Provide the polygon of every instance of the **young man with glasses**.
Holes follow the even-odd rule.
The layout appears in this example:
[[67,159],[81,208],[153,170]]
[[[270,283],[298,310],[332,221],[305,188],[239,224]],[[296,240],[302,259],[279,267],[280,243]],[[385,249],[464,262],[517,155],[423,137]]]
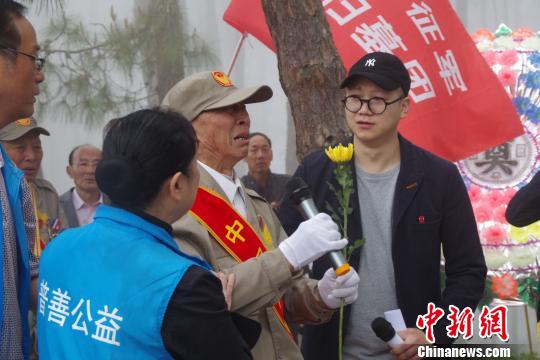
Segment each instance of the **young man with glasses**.
[[[0,249],[0,266],[2,270],[0,285],[0,359],[28,359],[29,340],[28,319],[28,306],[35,306],[36,293],[35,288],[38,272],[37,260],[32,251],[36,235],[34,211],[31,195],[28,185],[24,180],[24,174],[9,159],[4,149],[0,145],[0,192],[2,245]],[[28,20],[24,17],[25,7],[15,1],[7,0],[0,0],[0,129],[19,119],[30,117],[34,111],[34,104],[39,91],[38,84],[44,80],[41,70],[44,61],[36,56],[39,50],[34,29]]]
[[[428,343],[423,332],[416,328],[417,316],[427,313],[427,304],[431,302],[449,312],[449,305],[457,306],[461,311],[467,307],[475,309],[483,294],[486,268],[474,217],[466,189],[456,166],[414,145],[398,133],[398,124],[409,112],[410,102],[408,97],[411,81],[407,69],[398,57],[387,53],[375,52],[365,56],[352,66],[341,87],[345,89],[344,104],[347,124],[354,136],[347,141],[354,143],[354,155],[350,165],[354,180],[355,192],[351,201],[352,212],[349,216],[348,240],[365,239],[364,245],[353,252],[349,263],[358,270],[360,278],[357,301],[345,308],[344,335],[344,359],[391,359],[393,354],[399,359],[417,358],[417,346]],[[303,178],[310,187],[316,204],[321,211],[328,211],[328,205],[338,208],[338,202],[328,185],[338,186],[333,173],[335,166],[321,150],[306,157],[294,175]],[[322,359],[327,360],[338,359],[338,317],[334,316],[329,323],[318,326],[306,326],[303,336],[302,350],[306,360]],[[408,328],[398,333],[406,342],[392,351],[387,344],[375,336],[371,328],[372,321],[387,311],[400,308]],[[287,199],[280,208],[279,216],[287,233],[294,231],[302,219]],[[437,344],[448,344],[454,341],[446,336],[447,318],[443,317],[434,329]],[[330,262],[324,257],[314,263],[312,277],[319,279]],[[441,249],[444,255],[446,282],[442,285],[440,273]]]

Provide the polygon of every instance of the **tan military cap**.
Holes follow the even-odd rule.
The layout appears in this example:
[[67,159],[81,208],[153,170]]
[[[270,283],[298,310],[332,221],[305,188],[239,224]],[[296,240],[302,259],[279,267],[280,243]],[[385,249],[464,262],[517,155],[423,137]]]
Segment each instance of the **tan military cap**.
[[18,120],[9,124],[0,130],[0,141],[10,141],[15,140],[21,137],[30,131],[35,130],[39,133],[44,135],[49,136],[50,134],[44,127],[38,126],[36,120],[32,117]]
[[261,102],[265,101],[271,98],[273,94],[271,88],[265,85],[257,87],[252,87],[244,89],[238,89],[224,73],[219,71],[207,71],[192,75],[181,80],[169,90],[162,102],[162,107],[167,108],[181,113],[190,121],[194,120],[200,113],[204,111],[217,109],[237,104],[245,104]]

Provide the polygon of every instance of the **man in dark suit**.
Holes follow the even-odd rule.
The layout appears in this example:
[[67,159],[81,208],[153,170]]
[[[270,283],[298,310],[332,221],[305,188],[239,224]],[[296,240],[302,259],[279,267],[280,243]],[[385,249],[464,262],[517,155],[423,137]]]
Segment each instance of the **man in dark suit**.
[[272,143],[268,136],[259,132],[254,132],[249,135],[248,155],[244,159],[248,166],[248,173],[240,179],[246,187],[255,191],[266,199],[274,209],[278,209],[285,192],[286,184],[290,179],[291,175],[273,173],[270,168],[271,163],[273,158]]
[[[508,204],[505,215],[508,222],[512,225],[518,227],[524,227],[532,224],[540,220],[540,171],[538,171],[527,185],[523,186],[513,197]],[[537,302],[537,318],[540,319],[540,301]],[[538,284],[538,288],[540,288],[540,281]]]
[[[344,104],[347,124],[353,134],[354,155],[350,164],[355,190],[351,200],[352,214],[348,215],[349,229],[347,236],[351,244],[357,239],[365,239],[364,245],[353,252],[350,260],[351,266],[357,269],[360,277],[359,295],[355,303],[345,308],[344,335],[344,359],[392,359],[389,346],[375,336],[370,326],[373,319],[390,310],[401,309],[407,328],[398,333],[406,342],[392,351],[398,359],[416,358],[418,346],[428,343],[424,333],[416,328],[417,316],[427,314],[427,306],[431,301],[449,314],[449,305],[457,306],[461,311],[467,307],[475,309],[483,294],[486,272],[485,262],[471,205],[463,182],[456,166],[414,145],[400,135],[397,130],[399,122],[409,111],[408,93],[411,81],[407,69],[398,57],[386,53],[373,53],[365,56],[352,67],[342,86],[345,90]],[[334,173],[335,166],[321,150],[306,157],[294,175],[304,179],[311,189],[316,204],[320,210],[328,212],[328,205],[338,208],[337,200],[328,183],[338,188]],[[338,315],[328,323],[318,326],[305,326],[302,349],[305,359],[338,359]],[[294,231],[302,219],[289,200],[284,200],[278,215],[288,233]],[[445,315],[434,328],[436,344],[448,344],[453,341],[446,334],[447,319]],[[312,276],[319,279],[329,264],[329,258],[323,257],[313,264]],[[441,247],[445,258],[446,283],[441,285],[440,271]]]
[[75,147],[70,153],[68,158],[69,164],[66,169],[69,176],[73,179],[75,186],[60,196],[60,203],[67,218],[68,222],[67,227],[75,227],[88,224],[92,222],[97,207],[102,203],[108,204],[108,200],[100,191],[95,180],[95,173],[96,167],[101,158],[101,150],[94,146],[86,144]]
[[517,227],[522,227],[527,226],[535,222],[540,220],[540,170],[534,176],[529,183],[521,188],[514,196],[509,203],[505,213],[507,221],[511,224]]

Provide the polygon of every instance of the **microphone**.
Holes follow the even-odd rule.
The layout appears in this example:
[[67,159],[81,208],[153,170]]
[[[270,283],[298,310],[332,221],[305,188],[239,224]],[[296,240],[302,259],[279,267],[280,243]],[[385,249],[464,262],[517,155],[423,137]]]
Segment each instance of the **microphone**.
[[[286,185],[287,192],[291,201],[306,220],[315,217],[319,212],[317,209],[308,186],[300,177],[294,177],[288,181]],[[345,260],[341,252],[339,251],[332,251],[328,253],[337,277],[346,274],[350,269],[350,265]]]
[[390,322],[385,319],[381,317],[376,317],[373,321],[371,325],[372,329],[375,333],[377,337],[378,337],[385,342],[392,348],[394,348],[403,343],[403,339],[398,335],[396,334],[395,330]]

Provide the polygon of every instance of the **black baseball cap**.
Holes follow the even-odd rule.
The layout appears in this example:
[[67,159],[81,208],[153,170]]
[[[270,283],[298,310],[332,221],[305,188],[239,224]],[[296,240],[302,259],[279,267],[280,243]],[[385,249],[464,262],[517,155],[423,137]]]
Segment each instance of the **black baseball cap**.
[[355,78],[362,77],[367,78],[385,90],[393,90],[401,87],[406,96],[409,92],[411,80],[408,71],[401,60],[396,56],[392,54],[383,52],[374,52],[366,55],[356,62],[350,69],[348,75],[341,84],[341,88],[348,87]]

